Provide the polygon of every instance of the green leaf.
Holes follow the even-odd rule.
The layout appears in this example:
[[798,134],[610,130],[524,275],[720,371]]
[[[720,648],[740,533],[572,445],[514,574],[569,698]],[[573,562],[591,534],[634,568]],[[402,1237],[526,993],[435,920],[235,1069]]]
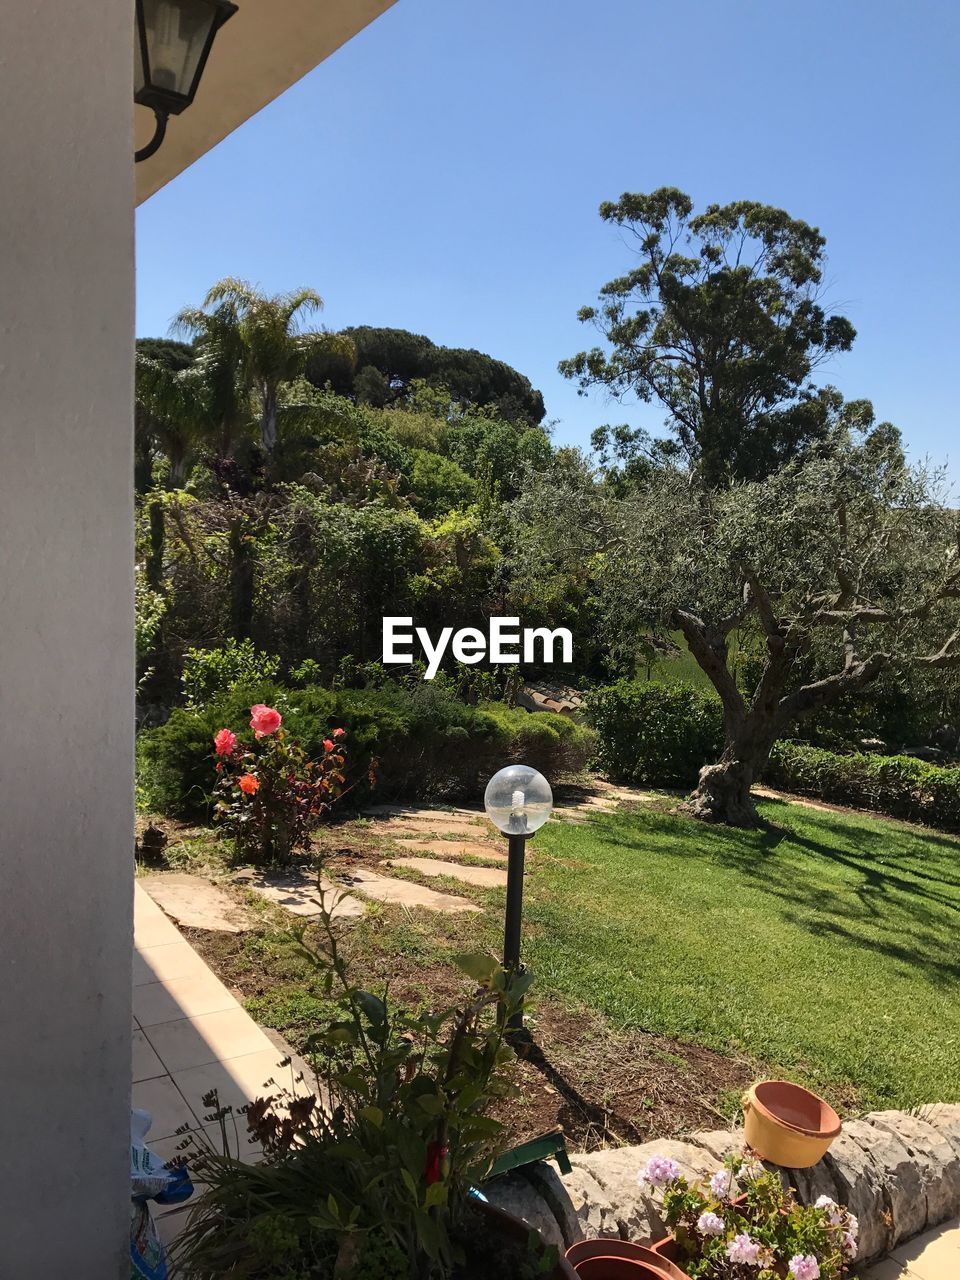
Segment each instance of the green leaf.
[[386,1007],[383,1001],[371,993],[360,990],[355,993],[356,1002],[373,1025],[380,1026],[386,1021],[387,1013]]
[[356,1027],[351,1022],[333,1022],[326,1030],[324,1038],[329,1044],[358,1044],[358,1035]]
[[500,967],[500,963],[492,954],[479,952],[459,954],[454,958],[454,962],[460,970],[483,986],[489,986]]
[[416,1100],[421,1109],[429,1115],[436,1116],[443,1114],[445,1108],[443,1100],[435,1094],[427,1093],[417,1097]]
[[419,1242],[423,1250],[431,1259],[436,1260],[439,1256],[441,1245],[440,1233],[434,1220],[425,1212],[418,1212],[415,1216],[415,1225]]
[[401,1169],[401,1176],[407,1188],[415,1199],[419,1200],[417,1184],[409,1170],[405,1167]]
[[430,1185],[427,1189],[424,1204],[427,1209],[446,1204],[448,1197],[448,1183],[441,1180]]
[[361,1109],[360,1114],[363,1118],[373,1125],[378,1129],[382,1127],[384,1122],[384,1113],[380,1108],[374,1105],[368,1105]]

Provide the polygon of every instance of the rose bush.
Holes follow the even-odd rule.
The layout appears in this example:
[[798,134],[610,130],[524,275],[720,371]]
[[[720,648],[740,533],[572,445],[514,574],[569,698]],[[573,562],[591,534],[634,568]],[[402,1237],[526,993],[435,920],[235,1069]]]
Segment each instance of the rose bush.
[[214,817],[233,839],[238,859],[260,865],[276,865],[288,862],[295,852],[308,850],[312,829],[345,793],[345,753],[340,744],[345,732],[339,727],[323,743],[323,756],[313,760],[282,727],[282,717],[276,709],[261,703],[250,707],[250,727],[254,735],[254,746],[244,751],[235,732],[223,727],[213,736],[218,781],[215,790]]

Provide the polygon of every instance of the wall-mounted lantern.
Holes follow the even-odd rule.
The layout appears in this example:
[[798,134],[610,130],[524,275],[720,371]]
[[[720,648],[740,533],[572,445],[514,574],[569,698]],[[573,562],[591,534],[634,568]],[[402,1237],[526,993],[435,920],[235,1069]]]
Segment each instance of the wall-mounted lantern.
[[181,114],[193,101],[218,29],[237,11],[237,5],[227,0],[136,0],[135,60],[134,71],[134,101],[154,111],[156,127],[152,140],[134,154],[137,163],[155,154],[164,139],[168,116]]

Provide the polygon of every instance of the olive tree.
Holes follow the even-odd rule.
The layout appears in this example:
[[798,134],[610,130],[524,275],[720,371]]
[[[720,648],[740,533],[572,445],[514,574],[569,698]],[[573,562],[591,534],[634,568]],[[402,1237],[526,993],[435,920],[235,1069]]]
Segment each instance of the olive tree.
[[[869,685],[884,671],[903,670],[908,663],[934,669],[960,660],[960,531],[957,515],[946,506],[937,476],[905,464],[897,432],[887,424],[873,426],[866,429],[837,428],[830,439],[764,479],[714,487],[692,472],[663,468],[614,505],[599,577],[607,624],[616,644],[627,653],[648,630],[678,630],[721,699],[726,743],[720,760],[703,768],[691,803],[697,816],[734,825],[752,825],[758,820],[750,792],[776,741],[798,721]],[[743,665],[758,674],[752,688],[741,687],[735,658],[747,650],[754,661]]]

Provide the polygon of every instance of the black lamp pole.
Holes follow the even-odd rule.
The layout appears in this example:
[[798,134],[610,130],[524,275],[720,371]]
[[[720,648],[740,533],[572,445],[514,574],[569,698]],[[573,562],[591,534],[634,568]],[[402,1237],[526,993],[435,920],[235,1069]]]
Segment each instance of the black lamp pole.
[[[503,964],[508,973],[518,973],[522,969],[520,957],[524,866],[526,841],[531,837],[527,832],[508,832],[508,873],[503,955]],[[510,1017],[508,1025],[512,1032],[523,1031],[523,1007],[522,999],[517,1009]],[[526,818],[519,820],[526,826]]]

